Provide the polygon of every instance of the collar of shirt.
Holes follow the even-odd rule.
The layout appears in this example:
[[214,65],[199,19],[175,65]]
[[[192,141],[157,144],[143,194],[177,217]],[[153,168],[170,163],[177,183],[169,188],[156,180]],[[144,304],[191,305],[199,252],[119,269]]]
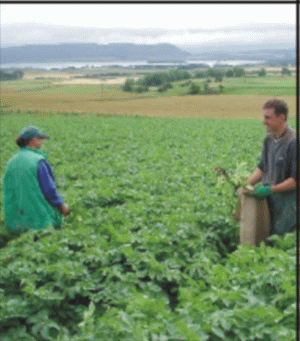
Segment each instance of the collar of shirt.
[[283,131],[279,137],[275,137],[277,136],[274,134],[272,134],[272,137],[273,141],[277,143],[278,142],[282,140],[282,139],[290,129],[288,125],[286,125],[286,127],[284,131]]
[[36,149],[28,147],[23,147],[25,148],[21,148],[21,150],[29,150],[33,152],[41,155],[45,157],[45,159],[47,159],[49,155],[41,150]]

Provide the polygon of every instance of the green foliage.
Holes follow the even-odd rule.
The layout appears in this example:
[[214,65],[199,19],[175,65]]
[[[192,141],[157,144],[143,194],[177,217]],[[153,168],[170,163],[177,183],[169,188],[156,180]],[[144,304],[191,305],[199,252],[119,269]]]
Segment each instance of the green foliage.
[[225,77],[231,78],[229,77],[234,77],[234,73],[233,69],[228,69],[230,70],[227,70],[225,75],[227,76]]
[[208,95],[212,95],[217,94],[223,91],[224,87],[223,86],[218,88],[218,89],[214,87],[210,87],[209,84],[212,82],[210,78],[209,78],[204,82],[203,86],[204,84],[204,94]]
[[289,252],[285,252],[277,247],[271,248],[263,244],[259,247],[255,248],[248,246],[239,247],[237,251],[231,253],[224,264],[213,265],[209,276],[205,279],[209,286],[201,282],[193,282],[188,287],[180,289],[178,312],[185,316],[190,325],[201,323],[210,337],[209,340],[216,340],[229,339],[234,341],[245,340],[255,340],[274,341],[279,339],[287,341],[295,337],[296,312],[295,271],[295,233],[285,235],[281,242],[289,244]]
[[233,70],[234,77],[241,77],[245,76],[245,72],[244,68],[240,67],[234,67]]
[[135,83],[134,79],[126,79],[126,80],[123,87],[123,91],[128,92],[134,91],[133,90],[133,86],[134,88]]
[[[60,108],[65,106],[70,95],[76,94],[76,101],[72,101],[72,107],[78,107],[83,108],[82,101],[87,104],[84,111],[99,112],[99,101],[114,101],[150,97],[148,98],[168,96],[183,96],[188,94],[184,86],[190,86],[191,78],[185,81],[178,81],[172,82],[173,88],[167,91],[158,92],[156,88],[149,88],[147,92],[142,92],[138,93],[134,91],[134,87],[143,86],[143,76],[138,80],[133,82],[132,91],[124,92],[124,85],[104,84],[62,84],[50,78],[41,80],[27,80],[21,79],[13,81],[5,81],[2,85],[3,92],[2,97],[2,109],[6,106],[11,107],[12,103],[9,96],[11,92],[16,93],[21,108],[23,99],[33,95],[35,103],[39,103],[43,104],[44,97],[34,95],[47,95],[52,96],[57,94],[61,95],[55,104],[57,105],[61,102]],[[222,95],[243,95],[294,96],[296,93],[295,75],[282,77],[281,75],[275,75],[268,73],[266,77],[255,76],[247,74],[244,78],[234,77],[223,77],[222,82],[223,89],[221,90],[219,86],[214,83],[214,89],[216,93],[222,93]],[[198,79],[193,75],[193,82],[204,89],[203,80],[208,77],[204,74],[203,79]],[[90,99],[88,100],[86,96],[88,94]],[[204,73],[206,71],[199,71]]]
[[173,82],[186,79],[190,79],[191,77],[190,73],[188,71],[176,70],[171,70],[167,72],[160,72],[152,73],[148,74],[141,78],[140,82],[145,86],[160,86],[165,83]]
[[241,77],[245,76],[246,73],[245,72],[244,68],[240,67],[235,67],[232,69],[230,69],[226,71],[225,75],[230,78],[231,77]]
[[236,169],[235,169],[234,173],[229,175],[225,169],[220,167],[214,169],[218,176],[218,186],[223,185],[227,181],[233,188],[235,190],[240,187],[244,187],[248,184],[247,180],[251,174],[251,171],[249,170],[249,166],[244,162],[241,163],[236,165]]
[[204,71],[196,71],[194,74],[194,78],[205,78],[207,77],[207,73]]
[[169,82],[167,83],[165,83],[160,86],[157,90],[159,92],[165,92],[167,90],[172,88],[174,86]]
[[8,71],[0,70],[0,79],[1,81],[14,80],[18,80],[23,78],[24,72],[20,70],[12,71]]
[[2,246],[0,253],[0,339],[4,341],[25,340],[85,341],[90,340],[200,340],[267,341],[284,340],[289,341],[295,339],[295,233],[270,238],[274,246],[238,247],[239,237],[238,225],[230,218],[237,202],[229,182],[218,187],[214,166],[225,167],[231,175],[237,173],[236,181],[248,171],[259,159],[264,130],[259,120],[247,120],[247,131],[244,120],[191,119],[173,119],[107,116],[99,117],[64,116],[42,117],[28,115],[2,116],[2,129],[1,140],[3,165],[18,149],[11,143],[23,126],[30,124],[38,126],[53,137],[42,146],[54,170],[59,191],[72,209],[72,214],[65,219],[61,230],[47,229],[37,232],[29,231],[19,236],[8,236],[0,219]]
[[219,69],[211,68],[207,70],[207,76],[211,77],[215,79],[215,82],[222,82],[222,80],[224,76],[224,71]]
[[291,75],[291,71],[288,69],[289,68],[283,67],[281,71],[282,76],[283,75],[287,75],[290,76]]
[[200,87],[194,83],[192,82],[189,88],[188,93],[188,94],[192,95],[199,94],[200,92]]
[[265,77],[267,73],[265,69],[266,68],[261,68],[259,72],[258,71],[258,76],[261,77]]
[[146,86],[138,82],[134,82],[136,81],[133,79],[127,79],[122,87],[123,91],[128,92],[134,92],[140,94],[138,93],[143,93],[148,91],[148,86]]
[[242,78],[236,77],[230,77],[226,76],[222,83],[224,85],[225,89],[223,93],[225,95],[261,95],[274,96],[278,97],[287,95],[290,96],[294,96],[296,93],[295,89],[296,89],[295,77],[289,77],[287,76],[283,77],[279,75],[269,75],[268,73],[266,77],[259,77],[247,76]]
[[134,88],[134,91],[137,93],[143,93],[148,91],[148,87],[147,86],[139,85],[138,86]]

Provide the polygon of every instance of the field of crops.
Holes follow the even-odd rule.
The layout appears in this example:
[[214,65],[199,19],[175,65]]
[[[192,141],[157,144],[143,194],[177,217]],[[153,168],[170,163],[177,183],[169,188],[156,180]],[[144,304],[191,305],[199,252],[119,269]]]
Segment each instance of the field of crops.
[[[238,78],[224,78],[222,83],[223,89],[222,95],[201,95],[187,96],[189,86],[181,86],[185,81],[174,82],[172,88],[164,92],[158,92],[156,87],[150,87],[149,91],[141,93],[124,92],[121,84],[64,84],[62,80],[54,79],[42,79],[11,81],[1,82],[1,102],[3,107],[14,110],[18,109],[44,111],[99,113],[103,114],[114,113],[121,115],[133,115],[187,117],[259,118],[261,114],[261,104],[272,96],[284,96],[289,105],[291,114],[295,116],[295,87],[295,76],[286,76],[274,75],[267,77],[258,77],[250,76]],[[205,80],[201,79],[195,79],[191,80],[203,90]],[[211,82],[210,87],[217,90],[220,84]]]
[[[22,114],[6,112],[1,118],[1,178],[3,173],[3,166],[17,150],[14,139],[24,125],[36,125],[52,137],[43,144],[43,150],[49,154],[48,160],[53,167],[59,191],[72,209],[72,214],[65,219],[61,230],[31,231],[9,241],[1,217],[0,284],[0,339],[4,341],[24,340],[41,341],[135,340],[140,341],[258,341],[295,341],[296,310],[295,233],[287,234],[284,238],[272,237],[274,246],[240,247],[238,225],[231,217],[237,202],[234,192],[228,183],[218,185],[218,179],[212,168],[225,167],[232,176],[244,162],[246,170],[251,172],[258,162],[265,131],[260,119],[239,120],[235,119],[142,117],[98,116],[31,113]],[[290,124],[295,127],[294,119],[290,119]],[[260,108],[265,99],[261,96]]]

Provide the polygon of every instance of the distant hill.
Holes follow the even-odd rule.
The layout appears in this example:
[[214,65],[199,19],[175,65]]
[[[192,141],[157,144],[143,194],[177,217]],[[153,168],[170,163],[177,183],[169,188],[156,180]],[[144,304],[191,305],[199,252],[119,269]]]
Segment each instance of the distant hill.
[[264,44],[240,45],[231,44],[225,45],[226,44],[196,46],[182,45],[181,48],[185,51],[190,52],[194,59],[205,60],[259,60],[267,62],[286,62],[295,63],[296,59],[296,48],[289,46],[292,44],[281,44],[279,43],[275,45],[269,44]]
[[156,44],[152,45],[140,44],[132,44],[126,43],[102,45],[90,43],[84,44],[71,43],[67,44],[47,45],[26,45],[22,46],[1,48],[1,63],[51,62],[74,61],[82,62],[89,61],[132,61],[149,60],[153,61],[157,60],[162,61],[183,61],[190,56],[189,52],[184,51],[172,44]]

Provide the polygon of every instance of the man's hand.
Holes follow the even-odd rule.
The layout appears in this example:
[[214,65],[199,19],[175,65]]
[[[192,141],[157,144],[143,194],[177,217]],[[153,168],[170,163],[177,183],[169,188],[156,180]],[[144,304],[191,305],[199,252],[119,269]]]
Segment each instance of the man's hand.
[[64,203],[60,208],[60,211],[64,216],[68,216],[71,212],[71,211],[68,205]]
[[248,179],[248,184],[253,185],[254,185],[261,181],[263,174],[262,170],[258,168],[256,168],[254,172],[252,174]]
[[268,196],[273,194],[272,190],[271,190],[270,186],[260,186],[262,187],[255,188],[253,193],[256,198],[261,200],[267,197]]

